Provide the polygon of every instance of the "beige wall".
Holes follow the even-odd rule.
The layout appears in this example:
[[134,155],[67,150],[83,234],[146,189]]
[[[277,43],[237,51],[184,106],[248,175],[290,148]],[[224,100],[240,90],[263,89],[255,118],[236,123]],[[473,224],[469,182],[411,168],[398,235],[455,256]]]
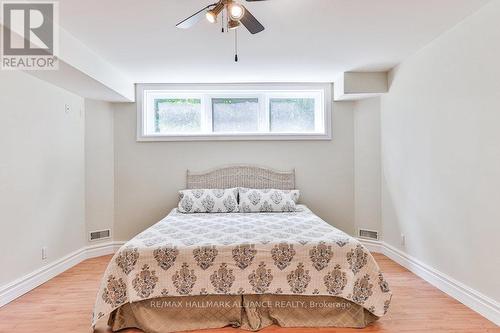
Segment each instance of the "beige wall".
[[[85,194],[86,222],[87,240],[89,231],[110,229],[113,234],[114,207],[114,159],[113,144],[114,140],[113,129],[113,111],[112,106],[109,102],[96,101],[86,99],[85,104],[85,187],[86,189]],[[110,241],[108,239],[101,241]]]
[[[80,248],[84,245],[85,226],[84,207],[84,132],[83,99],[22,72],[0,71],[0,260],[1,266],[0,285],[8,283]],[[41,249],[44,245],[48,247],[48,258],[44,262],[41,258]],[[70,105],[70,111],[65,113],[65,104]]]
[[[390,93],[382,98],[381,119],[383,174],[383,229],[385,241],[459,281],[500,302],[500,243],[498,239],[500,232],[500,32],[497,25],[500,14],[500,1],[493,1],[478,12],[410,58],[392,72]],[[406,246],[400,243],[401,232],[406,235]]]
[[334,103],[333,118],[333,131],[334,139],[330,141],[292,141],[210,142],[164,142],[140,143],[136,142],[136,104],[114,104],[115,190],[115,240],[126,240],[158,221],[177,205],[178,197],[177,191],[185,187],[185,174],[187,169],[199,171],[227,164],[242,163],[256,164],[284,170],[296,168],[297,186],[302,192],[302,201],[328,222],[349,233],[354,233],[354,181],[353,104],[349,102]]
[[359,228],[378,231],[381,232],[381,171],[380,148],[380,98],[377,97],[358,101],[354,104],[354,144],[355,168],[354,173],[355,195],[354,201],[355,207],[355,223],[356,233]]

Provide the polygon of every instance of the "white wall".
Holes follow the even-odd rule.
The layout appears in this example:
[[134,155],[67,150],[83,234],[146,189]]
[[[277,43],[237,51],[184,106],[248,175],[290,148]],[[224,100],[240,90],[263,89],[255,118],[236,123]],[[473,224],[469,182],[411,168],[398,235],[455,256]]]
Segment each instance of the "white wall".
[[[114,207],[114,155],[113,114],[112,105],[107,102],[97,101],[86,99],[85,104],[85,179],[86,189],[85,194],[86,202],[86,234],[87,240],[89,232],[99,230],[110,229],[113,235]],[[101,240],[102,241],[109,241],[109,239]]]
[[381,171],[380,148],[380,98],[377,97],[355,102],[354,107],[354,153],[355,159],[354,166],[355,168],[354,173],[355,195],[354,201],[355,207],[355,225],[356,233],[359,228],[371,230],[379,231],[379,237],[382,230],[381,221]]
[[178,190],[185,188],[185,177],[187,169],[199,171],[227,164],[244,163],[261,165],[283,170],[296,169],[297,187],[301,190],[303,202],[309,206],[320,216],[328,222],[349,233],[354,233],[354,175],[353,104],[349,102],[334,103],[333,118],[333,131],[334,139],[330,141],[274,141],[228,142],[136,142],[136,104],[114,104],[115,190],[115,240],[127,240],[165,216],[178,202]]
[[[403,63],[391,73],[390,93],[382,98],[381,119],[383,174],[383,232],[385,241],[459,281],[500,302],[500,207],[500,31],[498,25],[500,14],[500,1],[492,1],[452,30],[442,36]],[[400,243],[400,233],[406,234],[406,247]]]
[[[22,72],[0,71],[0,260],[1,266],[0,285],[10,282],[82,247],[84,243],[85,222],[84,211],[84,132],[83,99]],[[44,262],[41,258],[41,246],[48,246],[48,258]],[[65,104],[70,105],[70,112],[65,114]]]

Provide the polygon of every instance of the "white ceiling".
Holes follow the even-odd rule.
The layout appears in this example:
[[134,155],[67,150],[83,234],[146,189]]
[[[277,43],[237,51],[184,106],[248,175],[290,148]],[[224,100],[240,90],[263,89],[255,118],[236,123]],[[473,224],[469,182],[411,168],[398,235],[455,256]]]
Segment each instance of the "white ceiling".
[[265,32],[251,36],[245,29],[240,29],[239,38],[240,63],[233,63],[233,34],[221,34],[219,25],[215,26],[203,21],[190,30],[175,29],[175,24],[212,1],[205,0],[60,0],[60,25],[134,82],[217,82],[312,81],[331,82],[340,72],[358,70],[387,70],[399,63],[488,2],[490,0],[271,0],[263,2],[244,3],[266,28]]

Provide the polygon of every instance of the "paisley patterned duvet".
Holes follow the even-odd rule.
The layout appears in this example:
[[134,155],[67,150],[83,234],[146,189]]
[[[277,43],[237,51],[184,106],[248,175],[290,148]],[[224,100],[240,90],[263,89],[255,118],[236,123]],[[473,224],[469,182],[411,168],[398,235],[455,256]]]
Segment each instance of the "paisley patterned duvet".
[[105,320],[112,311],[126,303],[167,296],[238,294],[274,294],[335,296],[344,298],[360,305],[379,317],[386,313],[391,299],[391,292],[374,258],[358,241],[323,221],[304,206],[299,206],[299,211],[290,213],[230,213],[208,214],[183,214],[174,209],[167,217],[138,235],[121,247],[109,263],[102,280],[95,305],[92,325]]

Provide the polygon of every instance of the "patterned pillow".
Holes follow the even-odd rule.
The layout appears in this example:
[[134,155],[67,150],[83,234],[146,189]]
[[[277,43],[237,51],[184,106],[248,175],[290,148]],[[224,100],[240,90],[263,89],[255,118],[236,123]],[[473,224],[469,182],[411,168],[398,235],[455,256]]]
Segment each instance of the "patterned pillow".
[[178,211],[182,213],[222,213],[239,212],[237,199],[238,191],[237,187],[230,189],[201,189],[185,190],[179,191],[180,199],[178,206]]
[[292,212],[296,211],[296,204],[300,195],[299,190],[289,190],[267,189],[259,189],[239,188],[239,208],[240,212]]

